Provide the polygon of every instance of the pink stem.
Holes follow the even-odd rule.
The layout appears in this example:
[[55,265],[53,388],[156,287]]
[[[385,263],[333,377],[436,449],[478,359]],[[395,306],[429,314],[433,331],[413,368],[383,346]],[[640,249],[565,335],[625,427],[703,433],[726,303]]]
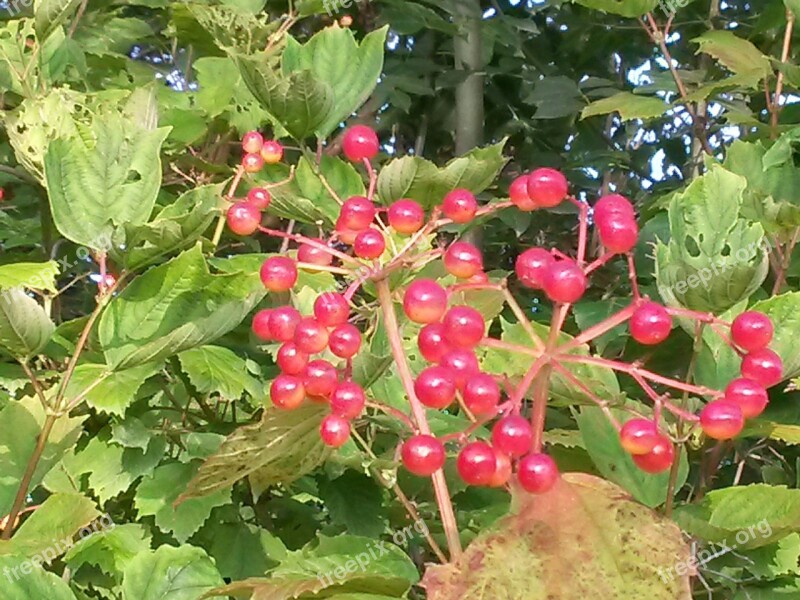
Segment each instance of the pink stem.
[[590,327],[565,344],[561,345],[558,349],[560,353],[567,353],[601,336],[619,325],[628,321],[638,307],[638,302],[634,302],[596,325]]
[[578,207],[579,213],[579,237],[577,259],[578,264],[582,267],[585,262],[585,260],[587,241],[588,215],[589,206],[585,203],[580,201],[571,196],[568,200]]
[[298,243],[306,244],[321,250],[338,258],[345,262],[356,265],[361,266],[361,263],[352,257],[329,246],[314,239],[306,237],[302,235],[291,233],[259,226],[261,232],[274,237],[289,239]]

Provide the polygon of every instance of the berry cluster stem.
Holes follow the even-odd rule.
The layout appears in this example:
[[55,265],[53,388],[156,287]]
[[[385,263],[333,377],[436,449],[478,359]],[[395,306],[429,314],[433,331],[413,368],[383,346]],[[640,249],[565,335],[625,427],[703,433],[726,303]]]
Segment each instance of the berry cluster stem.
[[[409,401],[415,425],[420,433],[430,435],[431,431],[427,419],[425,409],[415,394],[413,374],[407,361],[401,338],[390,287],[388,279],[379,279],[375,284],[387,334],[400,378]],[[461,544],[455,514],[443,470],[439,469],[432,476],[432,481],[439,510],[450,554],[451,561],[457,560],[462,552]]]

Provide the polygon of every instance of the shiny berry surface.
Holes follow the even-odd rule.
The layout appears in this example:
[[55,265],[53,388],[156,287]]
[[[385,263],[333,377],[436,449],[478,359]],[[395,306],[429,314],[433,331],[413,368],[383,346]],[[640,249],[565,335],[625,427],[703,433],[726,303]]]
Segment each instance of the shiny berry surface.
[[430,323],[422,327],[418,335],[418,347],[424,359],[430,362],[439,363],[443,355],[452,348],[445,338],[445,328],[443,323],[436,323]]
[[483,339],[486,327],[484,319],[480,312],[473,308],[468,306],[454,306],[448,310],[443,319],[446,339],[451,346],[462,348],[473,348]]
[[[333,255],[318,246],[306,243],[299,245],[297,253],[297,260],[304,263],[322,266],[327,266],[332,264],[333,260]],[[324,246],[328,245],[322,240],[314,240]]]
[[360,331],[354,324],[347,323],[338,326],[331,331],[329,335],[329,348],[334,355],[340,358],[352,358],[359,352],[362,342],[362,336]]
[[545,274],[550,266],[555,263],[555,259],[552,254],[543,248],[534,247],[526,250],[517,257],[515,264],[515,272],[520,282],[525,286],[532,289],[543,289],[544,285]]
[[388,224],[398,233],[407,235],[415,233],[421,229],[425,221],[425,212],[421,205],[415,201],[408,199],[401,199],[393,203],[388,210]]
[[700,424],[705,434],[713,439],[722,440],[732,439],[742,431],[744,424],[744,417],[741,409],[737,404],[724,400],[716,400],[707,404],[700,413]]
[[300,320],[297,324],[294,335],[293,340],[299,349],[309,354],[315,354],[321,352],[328,346],[329,338],[329,333],[326,327],[314,318],[307,317]]
[[726,388],[724,394],[724,399],[729,402],[738,405],[746,419],[759,416],[765,409],[769,401],[768,393],[764,387],[758,383],[752,380],[744,378],[738,378],[731,381]]
[[518,208],[523,211],[531,211],[540,207],[531,198],[528,192],[528,175],[523,175],[514,179],[509,188],[509,196],[512,203]]
[[269,319],[269,325],[270,331],[274,339],[281,342],[293,341],[296,328],[302,317],[299,312],[294,307],[288,306],[282,306],[272,310]]
[[445,267],[449,273],[461,279],[468,279],[483,271],[483,258],[479,249],[471,243],[459,241],[450,245],[444,255],[443,259]]
[[467,444],[463,447],[458,456],[457,463],[457,470],[463,481],[469,485],[478,486],[488,485],[490,482],[496,470],[496,461],[495,452],[491,445],[485,442],[480,441],[476,441]]
[[374,203],[365,197],[359,196],[353,196],[344,202],[340,210],[339,221],[343,228],[355,231],[361,231],[366,229],[371,225],[375,218],[377,212]]
[[338,381],[338,373],[335,367],[328,361],[322,359],[318,359],[309,362],[303,374],[303,384],[307,395],[319,397],[328,397],[333,392],[337,385]]
[[244,236],[248,236],[252,234],[257,230],[261,223],[262,213],[257,207],[247,201],[233,204],[228,210],[226,214],[226,220],[228,228],[237,235]]
[[588,285],[586,277],[580,267],[573,260],[559,260],[548,266],[544,274],[543,287],[546,294],[552,301],[562,303],[573,303],[578,301],[583,295]]
[[495,471],[487,485],[495,488],[504,486],[510,479],[512,474],[512,465],[511,458],[507,455],[495,449]]
[[741,366],[741,372],[742,376],[757,382],[766,388],[770,387],[780,382],[783,376],[783,364],[779,355],[773,351],[767,348],[762,349],[751,352],[744,356]]
[[386,242],[382,233],[375,228],[369,228],[357,234],[353,244],[353,248],[356,255],[361,258],[370,260],[379,258],[384,252],[386,248]]
[[762,349],[769,345],[772,340],[774,332],[774,328],[770,318],[762,313],[755,311],[747,311],[737,316],[732,323],[731,328],[731,336],[734,343],[741,348],[749,352]]
[[635,220],[635,212],[633,207],[629,200],[623,196],[618,194],[609,194],[599,199],[595,204],[593,208],[593,212],[594,222],[598,224],[604,222],[610,217],[614,215],[622,216],[630,220]]
[[645,454],[633,455],[632,458],[637,467],[648,473],[655,474],[670,470],[674,457],[674,450],[672,442],[662,434],[658,441],[651,451]]
[[663,342],[670,334],[672,327],[672,318],[664,307],[654,302],[647,302],[638,308],[633,314],[629,322],[630,335],[638,342],[645,345],[654,345]]
[[351,162],[361,162],[365,159],[372,159],[378,154],[379,148],[379,141],[376,132],[370,127],[363,125],[356,125],[351,127],[346,131],[343,139],[342,148],[345,155]]
[[330,405],[332,413],[342,416],[348,419],[354,419],[360,416],[364,408],[366,401],[366,397],[363,389],[356,383],[346,381],[338,384],[331,393],[330,398]]
[[429,476],[444,466],[446,458],[444,446],[438,439],[431,435],[420,434],[411,437],[402,444],[401,457],[404,467],[410,472],[415,475],[424,477]]
[[260,152],[265,164],[270,165],[279,163],[283,157],[284,150],[282,145],[278,142],[273,140],[269,140],[264,142]]
[[441,319],[447,307],[447,292],[436,282],[429,279],[417,279],[408,286],[403,297],[403,306],[405,314],[411,321],[422,324],[432,323]]
[[535,170],[528,176],[527,185],[528,195],[531,201],[540,207],[549,208],[554,207],[561,203],[568,195],[568,183],[564,175],[560,172],[554,169],[548,168],[540,168]]
[[465,406],[475,415],[491,415],[496,411],[501,395],[500,388],[494,377],[486,373],[476,373],[469,377],[466,382],[463,389],[463,397]]
[[651,420],[640,418],[633,418],[624,423],[620,431],[620,441],[623,448],[629,453],[635,455],[640,455],[650,453],[662,438],[655,423]]
[[517,477],[520,484],[527,492],[535,494],[542,494],[547,492],[553,488],[559,479],[559,470],[554,460],[548,455],[541,453],[533,453],[525,456],[519,461],[517,472]]
[[277,407],[282,409],[289,410],[296,408],[301,404],[305,397],[305,391],[301,377],[285,374],[280,374],[272,382],[270,388],[270,397],[273,404]]
[[345,418],[334,414],[325,416],[320,425],[320,436],[324,444],[333,448],[338,448],[344,445],[348,440],[350,436],[351,430],[350,422]]
[[527,419],[519,415],[508,415],[497,421],[492,430],[492,444],[498,450],[513,457],[518,457],[530,452],[533,434],[531,426]]
[[241,165],[246,173],[255,173],[261,170],[264,165],[264,161],[260,153],[248,153],[243,156]]
[[323,325],[327,327],[334,327],[347,322],[350,312],[350,305],[343,295],[335,292],[326,292],[319,295],[314,303],[313,310],[315,318]]
[[439,365],[449,368],[454,374],[457,387],[459,390],[464,389],[466,383],[470,377],[479,372],[479,363],[476,355],[473,350],[462,348],[453,348],[444,354]]
[[309,361],[309,355],[299,350],[294,342],[285,342],[279,349],[276,356],[276,364],[283,373],[290,375],[301,375],[304,373]]
[[442,210],[445,216],[450,219],[455,223],[462,224],[467,223],[473,219],[478,209],[478,203],[473,193],[465,189],[455,189],[447,194],[443,200],[442,205]]
[[456,383],[454,374],[451,370],[441,366],[432,366],[426,368],[419,373],[414,383],[414,390],[417,397],[421,403],[430,408],[441,409],[448,407],[454,401],[456,393]]
[[261,151],[263,144],[263,136],[257,131],[248,131],[242,138],[242,147],[245,153],[257,153]]
[[639,233],[637,223],[632,219],[619,214],[613,214],[604,220],[597,222],[597,231],[601,242],[609,252],[621,254],[631,251],[637,244]]
[[275,256],[267,259],[262,266],[260,272],[261,280],[267,290],[274,292],[284,292],[290,290],[296,284],[298,273],[295,261],[287,257]]
[[254,315],[251,326],[252,331],[260,340],[267,341],[272,341],[274,338],[269,325],[269,321],[272,310],[270,309],[264,309],[259,311]]

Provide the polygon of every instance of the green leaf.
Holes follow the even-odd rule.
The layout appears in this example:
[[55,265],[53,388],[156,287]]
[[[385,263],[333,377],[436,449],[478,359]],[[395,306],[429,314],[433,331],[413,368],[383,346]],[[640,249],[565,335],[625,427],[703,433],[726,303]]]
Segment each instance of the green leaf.
[[[598,470],[603,476],[628,491],[638,501],[647,506],[654,508],[661,505],[666,501],[670,477],[669,472],[652,475],[644,472],[636,466],[630,455],[621,446],[618,433],[601,409],[595,406],[582,407],[576,418],[583,440],[584,446]],[[679,490],[687,480],[689,468],[686,454],[682,452],[678,474],[674,490]],[[622,411],[616,411],[615,415],[623,424],[626,420]]]
[[[272,201],[268,209],[269,213],[287,219],[294,219],[303,223],[314,224],[322,221],[323,225],[332,226],[338,217],[340,206],[325,186],[312,165],[306,157],[300,157],[294,177],[290,182],[271,188]],[[363,196],[366,192],[362,178],[353,166],[336,157],[323,156],[320,168],[320,173],[342,201],[352,196]],[[261,174],[270,184],[287,180],[288,170],[279,168],[264,169]]]
[[658,4],[658,0],[572,0],[572,1],[585,7],[630,18],[643,16],[646,13],[654,10]]
[[310,472],[322,463],[328,453],[319,436],[318,429],[325,410],[312,402],[292,411],[284,411],[274,408],[267,409],[260,423],[240,427],[225,440],[217,452],[203,464],[178,501],[182,502],[228,488],[237,481],[256,472],[264,485],[292,482]]
[[277,565],[277,561],[285,556],[286,550],[280,539],[263,529],[245,523],[225,523],[213,527],[213,539],[209,553],[215,561],[220,573],[223,577],[234,581],[262,575],[269,569]]
[[258,381],[249,374],[245,360],[229,349],[217,346],[202,346],[181,353],[178,357],[182,367],[195,387],[203,394],[219,393],[224,399],[239,399],[246,390],[255,401],[260,402],[264,392],[263,388]]
[[81,136],[61,137],[49,143],[44,159],[46,185],[55,224],[61,234],[75,242],[99,250],[108,250],[114,226],[128,223],[144,224],[150,216],[161,184],[160,148],[170,129],[145,130],[116,114],[116,117],[96,117],[91,129]]
[[629,92],[621,92],[610,97],[594,101],[584,108],[580,118],[585,119],[593,116],[604,115],[614,112],[618,112],[623,122],[635,119],[641,119],[646,120],[659,117],[665,113],[670,107],[667,103],[658,98],[633,94]]
[[800,490],[763,484],[743,485],[710,491],[700,504],[689,505],[677,508],[675,518],[682,528],[707,540],[717,542],[726,540],[730,543],[736,542],[738,548],[758,548],[774,542],[800,529]]
[[221,489],[211,494],[187,500],[177,505],[173,505],[178,496],[195,475],[200,463],[188,464],[174,462],[159,466],[152,475],[145,478],[137,487],[134,504],[141,516],[154,516],[156,524],[162,531],[171,533],[181,543],[185,542],[203,525],[210,515],[213,508],[231,503],[231,489]]
[[667,245],[656,242],[656,276],[659,293],[667,304],[684,306],[696,310],[721,313],[752,294],[763,283],[768,271],[768,257],[763,247],[764,231],[760,224],[750,222],[740,216],[746,180],[715,164],[704,176],[695,179],[682,193],[674,195],[669,205],[670,240]]
[[796,16],[800,15],[800,0],[784,0],[784,3],[787,9],[789,10]]
[[[138,475],[124,463],[126,449],[108,440],[108,430],[104,430],[102,437],[93,437],[84,448],[63,459],[60,470],[69,476],[72,481],[77,481],[87,474],[88,489],[92,490],[102,505],[129,488]],[[51,481],[49,476],[44,482],[50,488]]]
[[757,82],[771,73],[770,60],[764,55],[749,41],[737,36],[732,31],[722,30],[712,30],[692,40],[699,45],[698,53],[702,52],[710,55],[735,74],[740,75],[744,74],[754,76]]
[[43,44],[53,31],[64,23],[78,7],[80,0],[35,0],[34,5],[35,30],[38,41]]
[[59,272],[58,262],[53,261],[42,263],[15,263],[0,266],[0,289],[7,289],[16,287],[56,293],[55,279]]
[[99,335],[109,367],[123,369],[151,362],[157,362],[185,350],[211,342],[236,327],[263,297],[265,293],[257,275],[238,273],[211,275],[200,248],[195,247],[164,264],[151,269],[136,279],[118,296],[111,301],[100,322]]
[[[65,398],[69,401],[90,390],[85,397],[86,402],[95,409],[109,413],[123,415],[128,407],[134,400],[137,392],[146,379],[158,372],[161,364],[155,363],[147,363],[124,371],[112,372],[107,365],[85,363],[78,366],[75,370],[67,386]],[[102,382],[94,385],[98,380]]]
[[263,109],[269,113],[296,139],[303,140],[319,129],[328,120],[334,109],[334,94],[330,85],[318,79],[308,70],[294,72],[286,76],[279,74],[275,65],[268,57],[233,54],[232,58],[236,64],[246,86],[260,103]]
[[[313,542],[299,551],[291,552],[278,567],[272,570],[269,578],[254,578],[238,582],[210,592],[225,596],[229,595],[252,594],[251,598],[296,598],[324,590],[322,597],[335,597],[336,592],[375,594],[401,598],[409,588],[419,580],[417,569],[406,554],[398,547],[392,544],[368,538],[347,535],[335,537],[320,537],[318,544]],[[407,531],[414,532],[412,528],[408,526]]]
[[137,269],[152,263],[159,258],[170,253],[187,248],[194,244],[209,227],[218,213],[218,205],[221,194],[221,185],[208,185],[196,187],[184,193],[174,202],[163,209],[148,223],[141,225],[126,224],[116,231],[113,237],[112,259],[130,269]]
[[382,73],[384,48],[388,25],[373,31],[366,35],[359,46],[351,28],[341,28],[336,24],[318,32],[307,42],[301,45],[293,37],[288,38],[281,65],[284,76],[290,76],[297,71],[309,71],[315,79],[328,85],[332,91],[333,103],[329,115],[316,129],[318,138],[326,138],[366,101],[372,93]]
[[461,157],[454,159],[441,169],[429,161],[419,157],[407,156],[393,160],[381,169],[378,180],[377,191],[382,203],[389,204],[401,198],[410,198],[419,202],[428,209],[440,203],[446,194],[456,188],[465,188],[477,194],[489,187],[508,161],[502,154],[505,144],[504,140],[498,144],[473,150]]
[[188,545],[176,547],[165,545],[150,553],[141,553],[128,564],[124,572],[122,587],[122,600],[197,600],[204,592],[219,586],[223,583],[218,571],[211,560],[202,549]]
[[20,359],[27,359],[39,353],[47,344],[54,330],[55,326],[43,308],[20,288],[13,288],[0,291],[0,348]]
[[30,600],[37,599],[58,600],[77,600],[70,588],[68,584],[55,574],[46,572],[41,566],[33,563],[26,558],[9,556],[0,556],[0,572],[4,573],[7,580],[3,582],[3,600]]
[[[53,494],[18,528],[11,540],[0,540],[0,555],[16,554],[27,556],[38,554],[47,555],[48,561],[52,561],[63,553],[71,544],[72,537],[80,530],[94,521],[100,516],[92,500],[79,494]],[[91,528],[85,529],[86,535],[82,532],[82,537],[87,537],[102,526],[98,523]]]
[[343,526],[349,534],[377,538],[384,531],[388,517],[382,510],[382,491],[373,479],[349,469],[341,477],[320,483],[320,496],[329,512],[333,522]]
[[554,119],[566,117],[578,112],[584,104],[579,87],[573,79],[562,75],[544,77],[536,83],[533,91],[528,98],[528,101],[534,104],[537,108],[534,118],[539,119]]
[[677,525],[635,502],[614,484],[586,474],[567,473],[551,492],[539,496],[517,492],[515,512],[495,524],[493,530],[480,534],[457,560],[446,565],[429,567],[422,582],[429,600],[455,600],[459,598],[547,598],[553,600],[572,600],[579,598],[648,598],[654,600],[672,600],[691,597],[688,570],[682,575],[663,579],[660,573],[690,559],[690,551]]
[[135,523],[129,523],[102,530],[77,542],[65,555],[64,560],[73,571],[84,565],[95,565],[108,575],[115,575],[122,572],[126,567],[137,555],[147,553],[150,549],[150,543],[148,533],[142,525]]

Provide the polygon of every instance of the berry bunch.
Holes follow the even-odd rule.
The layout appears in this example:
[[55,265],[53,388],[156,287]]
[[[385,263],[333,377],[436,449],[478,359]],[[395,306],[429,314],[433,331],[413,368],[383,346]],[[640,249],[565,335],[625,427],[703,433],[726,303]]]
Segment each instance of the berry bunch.
[[[328,404],[330,412],[319,428],[323,441],[334,448],[343,445],[367,405],[400,419],[412,433],[397,449],[404,467],[414,475],[432,477],[438,498],[447,496],[442,470],[449,451],[457,450],[456,470],[467,484],[496,487],[507,485],[514,472],[521,488],[533,493],[545,493],[559,481],[556,462],[543,451],[542,437],[551,376],[556,372],[598,405],[619,430],[621,444],[641,469],[655,474],[669,468],[675,459],[674,447],[686,432],[683,425],[699,426],[710,439],[729,439],[741,432],[745,419],[760,415],[769,400],[766,389],[782,379],[781,357],[768,348],[774,329],[767,316],[748,310],[729,324],[711,314],[664,306],[639,294],[632,252],[639,235],[633,205],[617,193],[600,198],[592,207],[570,195],[567,179],[558,171],[542,167],[513,181],[507,201],[480,206],[474,194],[465,189],[453,189],[429,213],[413,199],[400,199],[383,208],[374,203],[377,175],[371,163],[380,150],[377,134],[366,126],[347,129],[341,146],[347,159],[365,168],[369,180],[368,195],[339,199],[340,209],[335,228],[326,239],[261,227],[261,211],[269,206],[269,191],[257,187],[227,212],[231,231],[244,236],[257,231],[297,243],[296,256],[271,256],[263,265],[260,276],[266,289],[279,294],[293,289],[300,270],[331,272],[342,289],[321,293],[314,303],[313,315],[303,315],[290,304],[260,311],[253,318],[252,330],[261,340],[280,343],[275,360],[281,372],[272,382],[270,394],[274,406],[291,410],[307,399]],[[515,263],[515,277],[523,287],[540,291],[554,304],[548,339],[541,339],[503,280],[493,282],[485,272],[481,250],[462,239],[431,249],[441,226],[468,223],[483,215],[511,207],[526,211],[552,208],[565,202],[575,205],[579,215],[577,251],[571,256],[558,250],[535,247],[521,253]],[[653,346],[667,340],[676,319],[695,321],[699,330],[710,327],[743,356],[740,376],[721,391],[659,375],[643,367],[574,351],[625,322],[633,339],[642,345]],[[410,415],[374,399],[368,403],[366,391],[352,379],[352,361],[362,347],[362,334],[352,320],[352,300],[367,280],[374,285],[397,370],[409,402]],[[628,306],[565,342],[559,335],[572,305],[584,296],[593,272],[620,255],[628,264],[633,298]],[[651,417],[637,413],[623,424],[617,423],[608,401],[600,398],[570,370],[575,365],[600,366],[630,376],[654,405]],[[530,338],[530,345],[514,344],[491,337],[485,316],[462,300],[468,290],[491,290],[500,293]],[[530,368],[519,381],[481,370],[481,356],[488,348],[517,353],[530,359]],[[438,438],[430,432],[425,409],[463,411],[473,422],[467,430]],[[417,346],[427,366],[413,374],[401,339],[394,300],[402,298],[402,309],[409,322],[418,328]],[[439,259],[455,282],[447,286],[427,277],[409,280],[398,298],[389,287],[390,274],[414,272]],[[278,160],[281,156],[257,134],[246,135],[243,170],[258,162],[252,155]],[[670,390],[710,400],[697,416],[671,399]],[[604,251],[592,262],[587,260],[588,229],[591,218]]]

